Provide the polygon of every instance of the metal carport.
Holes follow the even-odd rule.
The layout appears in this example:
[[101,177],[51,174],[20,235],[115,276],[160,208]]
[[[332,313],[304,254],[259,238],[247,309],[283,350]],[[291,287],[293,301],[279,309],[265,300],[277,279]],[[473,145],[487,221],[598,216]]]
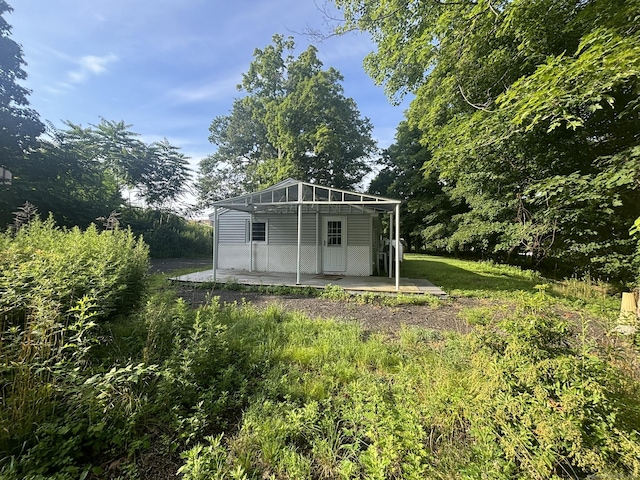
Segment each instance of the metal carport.
[[[288,179],[263,190],[214,202],[213,278],[215,282],[218,263],[219,229],[218,218],[220,209],[228,209],[254,213],[297,213],[297,240],[296,283],[300,285],[301,241],[302,214],[316,213],[316,216],[327,214],[353,213],[355,211],[362,213],[388,213],[390,217],[390,225],[396,227],[389,230],[389,240],[388,271],[391,279],[393,262],[395,262],[395,279],[396,291],[400,288],[400,201],[377,196],[317,185],[292,179]],[[393,230],[395,230],[395,256],[392,255],[393,250]]]

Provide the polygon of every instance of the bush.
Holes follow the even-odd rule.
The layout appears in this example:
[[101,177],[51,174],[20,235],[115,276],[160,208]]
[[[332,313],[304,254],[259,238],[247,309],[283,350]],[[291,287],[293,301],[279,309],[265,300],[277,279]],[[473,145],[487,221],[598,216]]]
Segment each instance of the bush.
[[8,232],[0,236],[0,311],[9,323],[23,322],[29,311],[38,310],[43,304],[65,316],[80,298],[87,295],[96,302],[94,311],[100,320],[116,313],[126,314],[140,300],[143,293],[148,266],[148,249],[142,241],[135,238],[131,231],[99,231],[92,225],[84,232],[77,228],[69,230],[56,228],[51,218],[44,222],[37,219],[22,228],[12,237]]
[[144,240],[149,246],[151,258],[169,258],[188,257],[192,258],[203,257],[210,257],[212,250],[212,229],[208,226],[188,221],[177,215],[150,209],[129,208],[122,212],[121,220],[122,224],[130,227],[134,234],[143,236]]
[[[104,385],[102,381],[86,382],[91,372],[91,347],[97,343],[96,327],[115,315],[131,312],[144,293],[148,263],[146,246],[128,231],[98,231],[93,226],[83,232],[76,228],[69,230],[56,228],[51,218],[45,222],[35,219],[27,226],[23,226],[14,236],[7,232],[0,237],[0,451],[14,453],[20,449],[28,449],[36,439],[43,454],[34,451],[34,466],[43,461],[60,468],[68,459],[62,449],[58,458],[45,449],[48,441],[52,449],[65,446],[72,453],[79,441],[85,449],[105,430],[115,439],[117,432],[101,427],[99,432],[92,417],[104,408],[95,389]],[[115,375],[103,377],[109,382],[116,382]],[[84,450],[80,449],[72,455],[82,455]]]
[[545,305],[545,293],[541,290],[534,300],[521,306],[512,316],[503,322],[499,331],[491,331],[492,326],[476,336],[471,358],[470,381],[472,400],[465,411],[471,425],[469,430],[475,439],[474,449],[477,460],[465,470],[470,475],[491,478],[579,478],[595,475],[629,473],[635,478],[640,474],[640,439],[637,434],[638,420],[633,393],[625,390],[621,374],[596,355],[584,332],[580,338],[573,338],[566,322],[557,316]]
[[634,264],[636,275],[636,288],[640,293],[640,216],[635,222],[633,227],[630,232],[635,235],[637,239],[638,243],[634,260]]

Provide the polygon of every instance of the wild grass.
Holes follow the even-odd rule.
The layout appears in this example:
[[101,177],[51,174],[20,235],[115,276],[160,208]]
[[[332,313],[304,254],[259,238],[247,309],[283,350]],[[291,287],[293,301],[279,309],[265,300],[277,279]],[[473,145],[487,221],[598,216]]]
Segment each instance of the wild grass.
[[[191,479],[218,478],[483,478],[561,478],[582,473],[639,472],[640,464],[634,457],[639,450],[632,433],[637,418],[626,423],[632,410],[630,392],[619,388],[616,374],[584,344],[575,349],[565,346],[566,326],[543,307],[531,303],[506,319],[501,334],[487,328],[467,336],[437,334],[417,329],[405,329],[394,343],[377,336],[365,336],[356,323],[313,320],[270,307],[260,312],[243,305],[234,311],[218,310],[224,343],[242,363],[235,363],[239,375],[252,364],[252,378],[260,378],[251,390],[236,429],[207,437],[183,452],[182,473]],[[615,455],[602,447],[617,444]],[[579,373],[584,367],[588,380]]]
[[[368,479],[539,478],[638,477],[640,473],[640,383],[592,343],[588,321],[577,335],[558,311],[549,286],[525,275],[520,281],[535,283],[530,290],[514,290],[500,299],[506,307],[497,313],[491,304],[462,312],[477,327],[467,335],[405,327],[392,339],[363,331],[358,323],[315,319],[271,305],[259,308],[243,303],[222,305],[216,297],[195,310],[159,284],[149,291],[137,312],[95,323],[91,298],[77,304],[65,324],[57,309],[32,310],[30,340],[25,343],[27,331],[18,326],[2,330],[2,385],[7,387],[10,367],[20,389],[3,389],[3,455],[0,459],[0,478],[146,478],[137,461],[148,451],[178,461],[184,479]],[[372,301],[368,296],[344,298],[345,291],[333,287],[327,294],[336,301]],[[473,272],[480,277],[498,275],[484,265]],[[521,274],[504,271],[505,280]],[[491,291],[489,279],[480,290]]]
[[[489,328],[464,336],[405,327],[395,342],[375,335],[365,335],[358,324],[308,318],[270,306],[260,309],[242,304],[222,306],[215,300],[195,311],[168,295],[150,297],[142,314],[128,321],[146,325],[145,342],[127,351],[129,363],[82,376],[75,382],[77,394],[62,396],[58,420],[47,421],[36,431],[40,441],[3,468],[4,479],[39,471],[51,478],[69,478],[87,472],[101,472],[100,452],[129,451],[132,459],[149,448],[181,451],[181,474],[190,479],[231,478],[443,478],[535,478],[568,477],[578,471],[590,474],[638,474],[638,444],[633,432],[638,428],[634,390],[584,344],[575,349],[565,345],[565,327],[542,302],[525,305],[506,320],[501,334]],[[86,454],[87,446],[94,445],[91,456]],[[135,462],[126,471],[135,473]]]
[[253,293],[258,293],[268,295],[315,297],[336,302],[377,305],[392,307],[407,305],[424,305],[436,308],[442,305],[444,301],[430,294],[415,294],[391,293],[385,294],[370,292],[350,291],[338,285],[328,284],[323,288],[276,285],[248,285],[240,284],[234,280],[228,280],[220,283],[204,282],[193,287],[205,290],[224,290]]
[[412,278],[426,278],[454,297],[482,298],[500,302],[506,301],[519,302],[525,297],[532,298],[541,287],[547,294],[547,301],[588,315],[613,319],[620,307],[619,297],[612,288],[604,284],[594,282],[589,279],[568,279],[560,281],[544,278],[535,271],[525,270],[515,266],[496,264],[492,262],[481,262],[417,254],[406,254],[402,267],[402,275]]

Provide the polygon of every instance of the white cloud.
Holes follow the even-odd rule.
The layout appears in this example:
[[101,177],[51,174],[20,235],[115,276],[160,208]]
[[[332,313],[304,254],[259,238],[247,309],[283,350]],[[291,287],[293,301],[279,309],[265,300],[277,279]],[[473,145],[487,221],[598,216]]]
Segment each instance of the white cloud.
[[242,80],[241,74],[233,74],[221,79],[216,80],[206,84],[192,87],[185,87],[172,90],[171,95],[174,98],[180,103],[189,103],[218,100],[224,98],[229,98],[229,104],[231,104],[231,99],[239,94],[236,87]]
[[102,56],[89,55],[81,57],[78,61],[79,68],[68,73],[68,80],[72,83],[83,83],[90,75],[99,75],[103,73],[107,70],[107,65],[118,60],[117,56],[113,54]]

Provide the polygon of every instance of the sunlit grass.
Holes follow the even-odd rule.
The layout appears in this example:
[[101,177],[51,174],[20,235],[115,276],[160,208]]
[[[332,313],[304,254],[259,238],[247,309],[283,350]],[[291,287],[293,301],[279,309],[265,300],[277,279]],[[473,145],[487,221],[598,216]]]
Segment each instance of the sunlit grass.
[[533,295],[542,287],[548,295],[548,301],[553,302],[594,315],[613,317],[619,307],[619,298],[605,285],[586,280],[570,279],[559,281],[546,278],[534,271],[524,270],[515,266],[496,264],[492,262],[484,262],[416,254],[406,254],[402,267],[402,275],[411,278],[426,278],[452,296],[461,297],[484,298],[494,300],[518,301],[522,296]]

